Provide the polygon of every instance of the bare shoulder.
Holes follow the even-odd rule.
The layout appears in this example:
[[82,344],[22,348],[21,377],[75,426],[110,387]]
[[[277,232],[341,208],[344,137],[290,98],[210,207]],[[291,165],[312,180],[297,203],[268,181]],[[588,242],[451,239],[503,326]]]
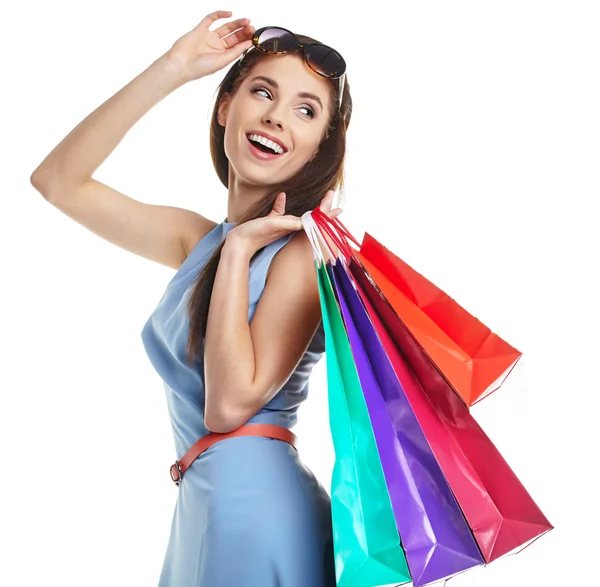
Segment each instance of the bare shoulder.
[[[312,244],[304,230],[298,230],[291,238],[287,244],[280,249],[274,257],[267,271],[267,280],[274,269],[282,265],[286,267],[285,271],[307,271],[307,273],[316,275],[315,268],[315,262]],[[320,242],[321,251],[326,262],[331,259],[331,255],[324,245]],[[335,254],[337,254],[337,249],[329,243]]]
[[300,230],[293,234],[289,241],[274,256],[268,268],[266,277],[267,281],[274,270],[281,271],[291,271],[306,270],[307,267],[314,272],[314,258],[312,250],[312,246],[304,230]]

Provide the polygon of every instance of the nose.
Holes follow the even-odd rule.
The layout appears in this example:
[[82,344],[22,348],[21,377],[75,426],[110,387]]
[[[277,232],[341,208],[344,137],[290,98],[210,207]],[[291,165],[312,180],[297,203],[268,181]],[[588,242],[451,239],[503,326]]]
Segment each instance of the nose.
[[263,117],[263,122],[268,125],[273,125],[280,129],[284,128],[283,127],[282,123],[278,120],[280,119],[276,119],[272,116],[271,115]]
[[263,118],[263,122],[268,125],[271,126],[271,125],[276,126],[279,130],[283,129],[282,118],[278,111],[279,106],[274,105],[264,113]]

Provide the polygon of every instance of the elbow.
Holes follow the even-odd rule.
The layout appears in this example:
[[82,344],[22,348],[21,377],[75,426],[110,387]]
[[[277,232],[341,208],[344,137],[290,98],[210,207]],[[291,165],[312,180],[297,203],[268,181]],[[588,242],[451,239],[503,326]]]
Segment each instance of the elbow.
[[55,182],[53,176],[49,175],[49,173],[37,169],[30,175],[30,183],[46,200],[50,199],[51,195],[54,191],[53,185]]
[[212,433],[225,434],[235,430],[244,424],[247,418],[241,417],[238,411],[230,409],[220,408],[206,409],[204,416],[204,426]]
[[37,169],[30,175],[30,182],[33,187],[41,194],[45,197],[48,191],[47,186],[47,180],[42,178],[41,174]]

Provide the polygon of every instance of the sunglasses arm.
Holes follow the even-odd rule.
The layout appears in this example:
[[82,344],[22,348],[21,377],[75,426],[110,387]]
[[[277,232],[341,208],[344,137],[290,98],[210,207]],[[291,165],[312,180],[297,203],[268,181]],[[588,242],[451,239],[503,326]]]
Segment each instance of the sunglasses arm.
[[339,93],[338,108],[338,112],[340,112],[343,99],[344,90],[345,84],[345,74],[346,76],[345,72],[340,78],[340,88]]

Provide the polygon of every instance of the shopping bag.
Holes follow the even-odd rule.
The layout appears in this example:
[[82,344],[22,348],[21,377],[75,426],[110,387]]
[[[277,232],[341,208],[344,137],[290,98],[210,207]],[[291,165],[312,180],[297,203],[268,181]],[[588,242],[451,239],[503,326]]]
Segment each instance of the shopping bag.
[[356,263],[352,262],[350,268],[368,312],[432,449],[463,511],[486,561],[490,562],[502,556],[521,549],[553,528],[498,450],[448,384],[399,318]]
[[[380,275],[378,281],[346,250],[351,260],[348,266],[353,282],[406,394],[410,404],[445,475],[463,511],[486,561],[490,562],[506,554],[520,550],[553,528],[489,438],[477,423],[433,362],[398,315],[378,286],[386,278]],[[335,238],[342,243],[344,236],[338,233]]]
[[[444,579],[485,563],[457,501],[431,449],[358,294],[353,287],[342,260],[327,266],[332,278],[332,284],[337,293],[346,329],[376,436],[379,428],[392,424],[396,442],[382,438],[378,446],[399,531],[415,587]],[[386,423],[374,418],[374,408],[383,412]],[[388,472],[395,469],[392,484]]]
[[324,263],[313,243],[325,335],[327,379],[330,425],[335,457],[331,483],[331,501],[336,578],[338,587],[376,587],[380,585],[408,583],[410,575],[397,528],[369,416],[337,301]]
[[[332,225],[361,248],[354,253],[368,271],[420,345],[440,370],[467,406],[471,406],[497,389],[523,355],[463,308],[457,302],[398,257],[368,233],[364,235],[362,243],[358,243],[337,217],[330,224],[326,215],[318,208],[313,211],[314,219],[320,229],[327,233]],[[386,275],[386,283],[379,283],[380,275]]]

